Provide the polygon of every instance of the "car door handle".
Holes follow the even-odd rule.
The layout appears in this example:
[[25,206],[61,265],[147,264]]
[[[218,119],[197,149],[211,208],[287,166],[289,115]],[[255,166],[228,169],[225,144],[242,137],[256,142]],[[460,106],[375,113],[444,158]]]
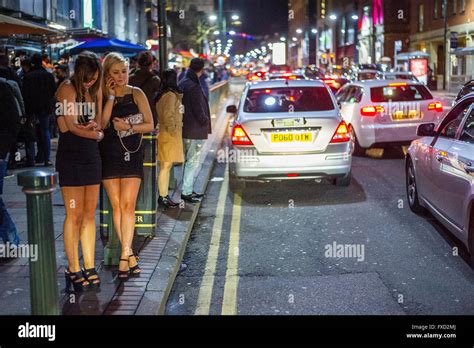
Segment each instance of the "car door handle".
[[436,159],[438,162],[442,162],[445,157],[445,156],[439,153],[436,154]]

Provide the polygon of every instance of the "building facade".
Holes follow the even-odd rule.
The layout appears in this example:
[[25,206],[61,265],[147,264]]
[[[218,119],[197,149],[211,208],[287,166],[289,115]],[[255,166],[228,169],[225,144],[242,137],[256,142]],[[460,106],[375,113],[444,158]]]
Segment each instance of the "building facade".
[[446,78],[446,88],[457,92],[463,83],[474,78],[474,45],[473,41],[474,29],[474,0],[446,0],[447,8],[446,27],[447,31],[445,36],[444,0],[411,0],[410,49],[414,51],[422,51],[428,53],[430,57],[430,65],[437,77],[438,88],[442,88],[444,75]]

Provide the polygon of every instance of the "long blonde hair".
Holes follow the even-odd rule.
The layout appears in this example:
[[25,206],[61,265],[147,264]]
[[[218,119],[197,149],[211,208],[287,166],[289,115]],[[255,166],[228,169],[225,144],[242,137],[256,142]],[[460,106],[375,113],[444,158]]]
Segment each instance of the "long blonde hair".
[[112,67],[114,65],[118,63],[124,63],[128,68],[128,60],[121,54],[116,52],[112,52],[108,54],[107,54],[102,64],[103,64],[104,76],[102,84],[102,87],[103,93],[106,99],[110,96],[109,95],[107,87],[107,81],[110,75],[109,76],[109,71]]

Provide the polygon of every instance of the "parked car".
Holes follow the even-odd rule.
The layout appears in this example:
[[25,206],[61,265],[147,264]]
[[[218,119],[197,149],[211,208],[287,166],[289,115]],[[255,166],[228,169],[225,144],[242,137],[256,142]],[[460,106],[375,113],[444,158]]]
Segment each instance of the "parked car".
[[367,70],[360,70],[357,74],[356,80],[359,81],[371,80],[379,78],[379,76],[380,72],[377,70],[371,70],[365,69]]
[[389,144],[409,145],[417,136],[416,132],[419,124],[429,122],[440,123],[443,113],[443,105],[433,97],[429,90],[422,83],[403,80],[388,81],[384,80],[373,80],[348,83],[337,93],[336,97],[341,106],[341,113],[347,124],[351,126],[355,140],[355,146],[354,155],[363,156],[367,148]]
[[406,186],[409,205],[413,212],[421,214],[428,210],[467,247],[470,253],[471,262],[474,267],[474,93],[471,93],[460,100],[438,126],[434,123],[424,123],[419,126],[417,134],[423,138],[414,141],[409,148],[406,160]]
[[276,80],[280,79],[285,80],[289,80],[306,79],[306,77],[304,74],[300,73],[297,73],[291,72],[289,73],[270,73],[266,75],[266,80]]
[[471,80],[464,85],[458,94],[455,100],[455,104],[457,102],[463,97],[468,94],[472,92],[474,92],[474,80]]
[[236,115],[229,137],[230,141],[230,149],[237,159],[229,164],[231,190],[244,186],[247,181],[259,181],[309,179],[328,179],[338,186],[348,186],[351,182],[351,169],[353,144],[349,128],[340,116],[339,109],[335,98],[323,81],[311,80],[276,80],[248,84],[244,90],[239,107],[233,106],[228,107],[227,111]]
[[381,72],[383,73],[379,73],[378,78],[386,80],[408,80],[412,81],[419,82],[418,78],[410,72]]

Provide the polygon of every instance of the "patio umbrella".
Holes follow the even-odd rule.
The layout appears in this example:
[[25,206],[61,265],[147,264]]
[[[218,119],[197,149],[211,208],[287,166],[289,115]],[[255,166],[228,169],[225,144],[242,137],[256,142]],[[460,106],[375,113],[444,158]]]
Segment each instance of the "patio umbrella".
[[112,52],[129,53],[136,53],[148,50],[143,46],[134,44],[116,39],[98,39],[92,41],[86,42],[75,47],[68,52],[72,55],[76,55],[85,50],[86,50],[98,53]]

